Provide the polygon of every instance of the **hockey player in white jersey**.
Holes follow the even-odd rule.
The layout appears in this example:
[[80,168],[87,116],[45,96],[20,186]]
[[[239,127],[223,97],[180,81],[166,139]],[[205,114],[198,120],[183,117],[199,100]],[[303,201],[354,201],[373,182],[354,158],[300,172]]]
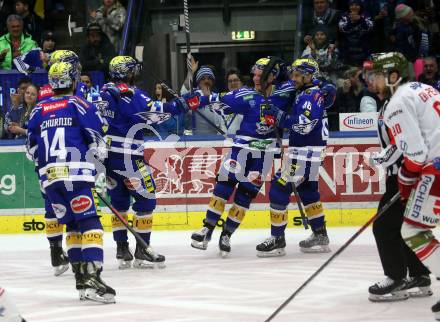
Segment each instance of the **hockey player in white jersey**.
[[[392,96],[384,114],[383,121],[390,130],[392,142],[403,155],[403,161],[398,171],[398,183],[402,201],[406,203],[406,207],[402,229],[402,236],[409,247],[415,252],[417,256],[436,276],[440,278],[440,255],[439,242],[434,236],[432,230],[438,223],[440,219],[440,94],[434,87],[417,82],[404,83],[399,78],[392,89]],[[440,321],[440,300],[431,308],[436,315],[436,319]],[[389,73],[398,73],[398,71],[389,70]],[[392,55],[397,53],[390,53],[386,55]]]
[[[395,202],[378,218],[374,222],[372,228],[384,274],[386,278],[369,287],[369,300],[374,302],[395,301],[406,300],[410,297],[425,297],[433,294],[430,288],[431,281],[429,276],[430,272],[421,262],[412,249],[408,247],[402,237],[401,232],[405,209],[405,204],[401,202]],[[398,171],[403,160],[403,155],[392,142],[393,138],[390,129],[383,123],[383,116],[392,93],[395,89],[397,82],[402,83],[408,74],[408,61],[401,53],[371,54],[371,59],[364,62],[364,76],[374,84],[375,90],[383,96],[383,105],[380,109],[378,123],[378,135],[382,148],[381,152],[374,155],[372,159],[373,163],[384,168],[386,172],[386,190],[379,203],[378,208],[380,209],[399,191],[398,184]]]

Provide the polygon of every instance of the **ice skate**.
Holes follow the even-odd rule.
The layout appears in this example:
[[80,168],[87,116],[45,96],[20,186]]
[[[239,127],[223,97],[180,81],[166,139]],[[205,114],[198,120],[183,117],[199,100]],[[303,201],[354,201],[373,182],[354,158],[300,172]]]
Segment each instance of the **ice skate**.
[[433,293],[430,287],[431,283],[431,281],[429,275],[420,275],[422,276],[410,277],[406,278],[405,280],[406,284],[404,289],[407,291],[410,297],[427,297],[433,295]]
[[58,242],[50,242],[51,264],[54,269],[54,276],[58,276],[62,274],[68,270],[69,266],[69,261],[67,255],[63,250],[61,243],[61,241],[56,241]]
[[149,246],[145,248],[138,243],[136,246],[134,257],[135,259],[133,263],[133,267],[142,269],[147,268],[165,268],[165,256],[161,255],[157,253]]
[[439,301],[431,307],[431,309],[435,316],[435,319],[438,321],[440,321],[440,301]]
[[409,293],[405,289],[406,284],[405,279],[396,280],[386,277],[386,279],[375,284],[369,287],[369,294],[370,292],[369,300],[373,302],[385,302],[400,301],[405,300],[409,298]]
[[115,298],[116,293],[114,289],[104,283],[100,276],[102,268],[98,267],[95,262],[88,262],[83,265],[84,273],[83,279],[84,285],[84,299],[98,302],[106,304],[115,303]]
[[277,236],[279,237],[272,236],[266,239],[263,243],[259,244],[256,246],[257,254],[258,257],[276,257],[285,256],[285,250],[286,244],[284,235],[282,236]]
[[303,253],[326,253],[331,251],[329,247],[329,239],[326,230],[325,226],[312,232],[312,235],[308,238],[306,240],[300,241],[299,245],[300,249]]
[[83,263],[79,262],[75,263],[72,263],[72,270],[74,274],[76,284],[76,288],[79,293],[79,298],[81,301],[86,300],[84,294],[84,280]]
[[117,243],[117,247],[116,258],[118,260],[119,266],[118,268],[122,270],[130,268],[133,260],[133,256],[129,248],[129,243],[125,241],[118,241],[120,242],[115,242]]
[[204,226],[199,230],[195,232],[191,235],[191,245],[192,247],[197,249],[206,250],[208,246],[208,244],[211,239],[212,233],[215,227],[215,226],[208,223],[207,224],[204,220]]
[[230,243],[231,233],[224,229],[223,230],[220,236],[219,242],[220,256],[223,258],[227,258],[230,254],[231,248]]

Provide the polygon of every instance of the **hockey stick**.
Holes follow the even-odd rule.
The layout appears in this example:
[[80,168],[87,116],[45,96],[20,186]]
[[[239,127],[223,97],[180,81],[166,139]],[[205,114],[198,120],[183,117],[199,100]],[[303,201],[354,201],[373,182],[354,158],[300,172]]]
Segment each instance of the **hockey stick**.
[[265,321],[266,322],[272,321],[273,318],[287,305],[315,278],[318,274],[334,260],[334,258],[344,251],[368,226],[384,214],[394,203],[400,199],[400,193],[398,192],[371,218],[345,243],[330,257],[328,258],[326,262],[319,267],[297,290],[272,313]]
[[[265,67],[261,76],[261,85],[265,101],[267,101],[267,93],[266,91],[268,86],[267,81],[269,76],[273,69],[282,59],[276,56],[272,56],[268,63]],[[303,225],[306,230],[308,229],[308,222],[303,206],[301,199],[294,183],[295,182],[291,182],[292,188],[297,204],[301,217]],[[280,146],[281,151],[280,156],[282,160],[283,157],[283,150],[282,139],[279,132],[276,126],[274,130],[276,137],[277,142]]]
[[111,211],[123,224],[133,235],[135,237],[136,241],[140,243],[145,249],[149,247],[149,246],[136,231],[132,228],[128,222],[111,204],[103,197],[101,193],[97,192],[96,193],[98,196]]
[[[183,0],[184,12],[185,35],[186,41],[187,62],[188,84],[190,92],[192,92],[193,87],[193,83],[192,85],[194,75],[193,74],[191,58],[192,58],[191,51],[190,32],[189,17],[188,0]],[[191,128],[193,132],[195,131],[194,120],[194,112],[192,111],[190,112],[191,120]],[[199,117],[202,113],[198,113]]]

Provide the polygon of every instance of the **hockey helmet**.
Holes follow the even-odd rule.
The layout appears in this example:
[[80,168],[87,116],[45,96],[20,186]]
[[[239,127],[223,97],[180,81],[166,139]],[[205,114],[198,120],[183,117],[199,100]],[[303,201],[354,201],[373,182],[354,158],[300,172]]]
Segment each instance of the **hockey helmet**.
[[[257,69],[262,70],[268,65],[270,61],[270,57],[265,57],[267,58],[261,58],[256,61],[251,70],[251,73],[254,74]],[[274,78],[277,78],[279,74],[280,70],[280,67],[278,62],[277,64],[275,64],[272,70],[272,75],[273,73]]]
[[130,56],[116,56],[110,61],[109,66],[109,74],[112,79],[118,79],[123,80],[131,75],[136,76],[140,71],[140,65],[137,60]]
[[80,62],[79,58],[76,53],[70,50],[57,50],[51,54],[49,62],[49,66],[52,66],[54,63],[59,62],[67,62],[73,65],[74,66],[80,66]]
[[313,59],[309,58],[300,58],[302,59],[297,59],[292,63],[290,71],[292,72],[296,71],[299,72],[304,75],[312,75],[314,79],[315,77],[316,79],[319,75],[319,66],[317,62]]
[[[370,71],[378,71],[384,73],[386,81],[386,85],[390,87],[392,86],[396,86],[403,80],[408,79],[408,61],[402,53],[398,52],[391,52],[389,53],[380,53],[371,55],[371,59],[364,62],[363,66],[364,72],[368,73]],[[389,76],[393,73],[397,73],[399,77],[393,84],[389,84]]]
[[77,71],[75,67],[71,63],[65,62],[56,62],[50,67],[48,75],[49,83],[53,89],[67,89],[71,87],[77,78]]

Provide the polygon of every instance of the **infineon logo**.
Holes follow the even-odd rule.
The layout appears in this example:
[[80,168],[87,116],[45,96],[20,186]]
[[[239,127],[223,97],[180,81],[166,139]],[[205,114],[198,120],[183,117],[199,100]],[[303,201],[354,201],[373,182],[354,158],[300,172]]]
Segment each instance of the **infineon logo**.
[[377,128],[377,113],[340,113],[340,131],[375,131]]

